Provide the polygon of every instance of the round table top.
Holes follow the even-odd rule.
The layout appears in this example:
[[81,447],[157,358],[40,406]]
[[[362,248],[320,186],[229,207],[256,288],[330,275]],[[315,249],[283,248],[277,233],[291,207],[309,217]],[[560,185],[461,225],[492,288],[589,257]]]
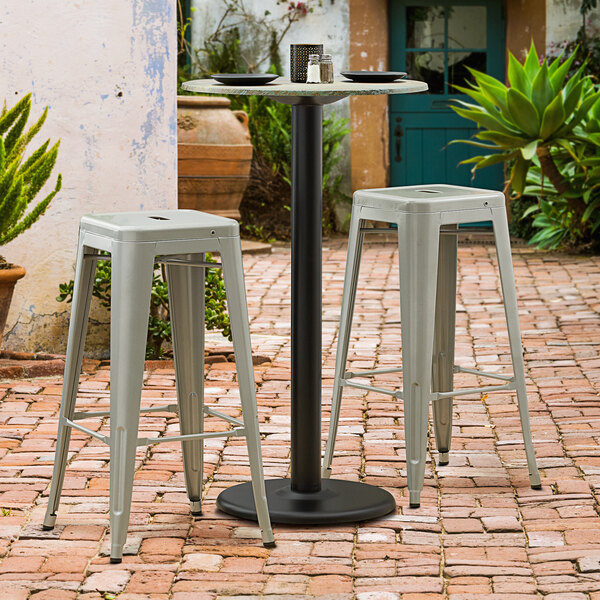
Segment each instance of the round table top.
[[341,98],[353,95],[380,95],[425,92],[429,88],[425,82],[405,79],[387,83],[357,83],[344,79],[337,79],[331,84],[317,84],[293,83],[286,77],[280,77],[273,82],[265,85],[227,85],[219,83],[212,79],[191,80],[182,84],[183,90],[199,93],[236,95],[262,95],[272,97],[312,97],[316,96]]

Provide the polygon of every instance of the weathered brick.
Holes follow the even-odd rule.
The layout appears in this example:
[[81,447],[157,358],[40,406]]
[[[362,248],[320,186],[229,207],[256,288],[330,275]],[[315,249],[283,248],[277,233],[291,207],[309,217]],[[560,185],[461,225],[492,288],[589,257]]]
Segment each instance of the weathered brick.
[[[368,523],[311,527],[275,525],[276,549],[263,548],[257,525],[220,514],[215,508],[216,495],[226,486],[250,479],[244,439],[207,440],[205,458],[206,495],[200,520],[190,517],[179,442],[138,450],[131,519],[122,565],[109,565],[108,501],[110,468],[107,447],[74,430],[57,527],[48,533],[41,529],[51,474],[61,382],[0,382],[0,468],[0,599],[14,600],[101,600],[111,594],[127,600],[256,600],[260,598],[318,600],[534,600],[540,592],[548,600],[600,600],[600,521],[596,509],[600,445],[597,434],[600,365],[597,332],[600,328],[600,258],[539,253],[530,249],[513,248],[533,436],[543,479],[543,490],[530,490],[515,394],[492,394],[480,401],[459,397],[454,398],[454,431],[449,465],[441,467],[428,459],[421,508],[409,509],[406,485],[403,403],[392,398],[345,388],[333,470],[334,476],[383,486],[396,496],[398,512]],[[289,468],[290,380],[289,329],[289,248],[277,247],[271,256],[244,257],[250,316],[255,353],[271,360],[255,370],[266,477],[285,477]],[[510,373],[510,356],[493,247],[479,245],[459,245],[456,362],[467,367]],[[396,244],[366,239],[347,368],[355,370],[399,366],[401,355]],[[343,239],[329,239],[324,255],[324,322],[323,413],[326,426],[333,382],[337,326],[347,248]],[[206,368],[206,401],[217,409],[239,417],[239,395],[232,362]],[[109,408],[109,365],[105,363],[81,377],[78,405],[83,411]],[[142,400],[150,406],[161,396],[169,403],[176,395],[172,362],[147,374]],[[163,435],[178,432],[174,413],[151,413],[140,416],[141,435]],[[208,348],[226,357],[231,354],[231,344],[208,339]],[[401,374],[378,375],[377,385],[399,387]],[[472,375],[456,373],[455,387],[471,387],[477,381]],[[108,433],[100,419],[89,419],[88,427]],[[222,424],[208,416],[205,430],[216,431]]]

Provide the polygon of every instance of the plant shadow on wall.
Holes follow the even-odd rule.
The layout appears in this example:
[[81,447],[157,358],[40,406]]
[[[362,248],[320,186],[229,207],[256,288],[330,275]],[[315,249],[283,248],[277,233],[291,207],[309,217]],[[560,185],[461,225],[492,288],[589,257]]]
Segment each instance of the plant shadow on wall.
[[[9,110],[5,102],[0,114],[0,247],[8,243],[30,228],[44,213],[53,199],[62,187],[62,176],[58,174],[53,190],[36,203],[35,199],[49,180],[56,162],[60,141],[50,146],[49,138],[34,151],[28,154],[28,145],[39,132],[45,121],[48,113],[47,106],[39,118],[30,128],[26,129],[31,110],[31,94],[27,94]],[[16,281],[26,274],[23,268],[7,263],[4,257],[0,257],[0,342],[1,342]]]
[[[316,1],[294,2],[278,0],[277,5],[284,9],[282,16],[273,15],[267,9],[260,15],[248,10],[242,0],[222,0],[223,11],[213,32],[206,37],[201,48],[193,48],[187,40],[192,18],[185,19],[179,0],[179,49],[180,53],[179,82],[197,78],[206,78],[215,73],[254,72],[269,72],[281,75],[283,71],[280,47],[285,36],[296,23],[322,4]],[[249,182],[240,207],[242,232],[247,236],[263,240],[287,240],[290,236],[290,210],[291,196],[290,173],[291,149],[291,107],[260,96],[230,96],[233,109],[243,110],[248,114],[251,139],[254,151]],[[334,168],[342,158],[341,145],[349,131],[348,120],[332,113],[323,121],[323,228],[326,233],[336,231],[335,206],[339,203],[350,203],[351,199],[340,191],[341,175],[334,175]]]
[[[146,359],[153,359],[163,358],[165,351],[164,345],[172,343],[171,323],[169,314],[168,291],[164,266],[156,264],[153,277],[146,349]],[[226,298],[224,281],[218,268],[207,268],[205,275],[205,327],[210,330],[219,330],[226,339],[232,340],[229,318],[226,309]],[[110,310],[111,302],[111,260],[98,260],[92,292],[93,296],[99,300],[101,305]],[[59,296],[55,299],[60,302],[72,302],[73,296],[74,283],[71,279],[68,283],[59,284]],[[205,256],[206,262],[216,262],[208,252]]]
[[511,201],[518,209],[512,212],[530,224],[530,243],[549,249],[570,248],[600,252],[600,88],[588,72],[590,62],[586,58],[577,68],[576,61],[580,54],[577,48],[567,58],[563,52],[554,59],[540,58],[533,43],[523,64],[509,53],[508,86],[484,73],[470,69],[474,80],[466,87],[455,86],[476,103],[457,101],[459,105],[452,108],[460,115],[475,122],[481,128],[472,140],[457,140],[491,151],[463,162],[475,164],[473,170],[504,162],[508,165],[510,174],[505,191],[511,190]]

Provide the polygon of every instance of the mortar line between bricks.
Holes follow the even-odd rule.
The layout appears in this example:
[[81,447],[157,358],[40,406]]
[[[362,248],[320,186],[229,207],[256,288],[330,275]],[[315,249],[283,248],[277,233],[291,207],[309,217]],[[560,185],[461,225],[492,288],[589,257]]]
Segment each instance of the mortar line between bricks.
[[[446,533],[443,522],[442,515],[442,489],[440,485],[440,481],[436,462],[433,471],[434,480],[437,486],[437,497],[438,517],[438,521],[440,525],[439,544],[440,542],[440,556],[439,573],[443,583],[442,593],[447,599],[448,595],[449,578],[445,578],[445,570],[446,562],[444,541],[444,537]],[[431,455],[432,465],[434,465],[433,460],[433,451],[431,451]],[[434,445],[432,441],[430,445]]]
[[[515,504],[518,516],[518,520],[521,525],[525,544],[525,550],[527,554],[528,563],[531,569],[533,579],[536,589],[536,596],[541,597],[538,580],[529,560],[529,540],[519,500],[517,489],[510,475],[510,470],[506,465],[502,457],[501,453],[498,452],[499,459],[505,472],[515,500]],[[499,436],[486,400],[489,396],[487,395],[482,398],[482,403],[484,407],[493,432],[496,450],[498,448]],[[498,269],[497,255],[494,262],[494,267],[498,275],[496,287],[496,292],[502,300],[502,305],[504,309],[504,299],[501,289],[501,284]],[[528,374],[527,367],[525,367],[526,389],[527,391],[527,382]],[[493,578],[489,578],[493,594],[494,590]],[[511,392],[510,397],[514,403],[515,394]],[[521,337],[522,352],[525,353],[523,342]],[[519,303],[517,298],[517,314]],[[529,402],[528,403],[528,412],[529,410]],[[529,393],[527,395],[529,401]]]
[[[466,329],[470,342],[469,346],[471,350],[471,356],[476,369],[477,367],[477,355],[475,349],[475,341],[472,324],[477,319],[473,319],[470,312],[466,310]],[[483,396],[480,396],[480,400],[486,413],[487,418],[492,430],[495,440],[497,440],[497,438],[493,424],[490,419],[490,416],[488,408]],[[493,577],[490,575],[488,582],[489,589],[491,594],[494,594],[493,583]],[[491,247],[489,247],[485,250],[489,260],[493,261],[491,254]],[[477,499],[477,506],[482,507],[481,499]],[[460,281],[457,281],[457,290],[461,290]],[[478,385],[481,385],[481,379],[478,375],[477,379]],[[498,277],[497,263],[495,269],[495,275]],[[468,463],[472,466],[469,454],[468,456]],[[496,282],[496,293],[498,293],[498,282]],[[461,291],[461,301],[464,300]],[[497,447],[494,442],[494,451]],[[482,525],[484,532],[485,530],[482,521]],[[466,304],[462,302],[464,306]]]
[[[577,463],[570,455],[565,444],[564,437],[561,432],[561,429],[554,415],[552,408],[548,405],[541,392],[539,387],[532,380],[532,384],[536,386],[537,393],[541,402],[546,408],[547,413],[555,428],[558,440],[560,444],[564,457],[568,460],[579,475],[580,479],[588,483],[581,468]],[[591,497],[597,514],[599,514],[599,507],[597,495],[590,489]],[[560,333],[560,335],[568,347],[570,345],[568,336],[557,323],[557,329]],[[581,371],[581,375],[590,385],[594,390],[597,389],[587,375]],[[579,575],[581,573],[578,567],[577,560],[573,560],[574,571]],[[526,262],[528,274],[533,279],[534,277],[529,266]],[[553,484],[551,487],[554,495],[557,491]],[[583,301],[585,296],[578,291],[579,296]],[[590,592],[584,592],[587,598],[591,597]],[[536,587],[538,587],[537,578],[534,573],[534,578],[536,582]],[[574,288],[577,284],[570,278]],[[538,290],[539,301],[543,300]],[[562,266],[563,270],[568,273],[566,267]],[[564,530],[561,534],[564,543]],[[519,514],[521,515],[520,507],[518,503]],[[528,539],[526,548],[529,548]]]

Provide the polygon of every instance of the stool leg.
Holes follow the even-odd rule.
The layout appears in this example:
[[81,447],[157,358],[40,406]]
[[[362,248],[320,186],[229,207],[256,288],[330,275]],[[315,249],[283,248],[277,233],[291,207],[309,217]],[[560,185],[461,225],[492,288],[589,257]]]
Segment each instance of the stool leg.
[[[43,529],[52,529],[55,523],[63,485],[71,433],[71,427],[65,423],[65,419],[72,420],[74,413],[86,335],[88,318],[93,286],[93,279],[96,266],[95,260],[84,259],[86,249],[80,236],[77,253],[72,305],[69,328],[62,394],[59,417],[58,430],[53,475],[45,518],[43,524]],[[95,251],[87,249],[90,253]]]
[[343,388],[340,381],[344,377],[354,309],[364,234],[361,229],[364,225],[364,221],[358,217],[358,209],[354,209],[350,225],[346,267],[344,281],[342,303],[336,355],[336,360],[331,409],[329,428],[322,468],[322,478],[329,478],[331,474],[331,468],[338,426]]
[[401,307],[403,383],[407,475],[410,507],[420,506],[420,496],[424,481],[426,461],[429,403],[432,397],[431,388],[433,343],[437,278],[437,269],[440,225],[436,215],[419,214],[406,216],[398,223]]
[[518,402],[518,406],[527,460],[531,487],[535,489],[541,489],[541,480],[537,465],[531,434],[525,378],[523,354],[520,331],[516,293],[510,245],[510,240],[505,208],[499,208],[492,211],[494,231],[505,311]]
[[[166,268],[176,376],[177,395],[179,407],[180,430],[183,435],[202,433],[204,422],[203,408],[204,404],[204,321],[205,287],[204,269],[169,264]],[[192,515],[201,516],[201,509],[203,474],[203,440],[182,441],[183,461],[187,492],[191,505]],[[185,259],[203,261],[204,254],[184,256]]]
[[154,245],[147,243],[115,243],[112,252],[111,304],[110,439],[110,496],[111,562],[121,562],[123,547],[127,537],[135,464],[146,343],[151,289],[153,275]]
[[[456,304],[457,250],[457,235],[440,235],[440,241],[438,265],[434,336],[434,343],[432,375],[432,391],[437,392],[451,391],[453,387],[455,340]],[[436,441],[438,452],[438,465],[448,465],[452,431],[452,416],[453,398],[443,398],[434,402],[432,406]],[[456,231],[457,225],[443,227],[443,229]]]
[[220,238],[221,255],[235,356],[236,366],[251,473],[251,477],[258,523],[262,533],[263,546],[270,547],[274,546],[274,540],[267,503],[261,451],[251,344],[240,240],[236,238]]

